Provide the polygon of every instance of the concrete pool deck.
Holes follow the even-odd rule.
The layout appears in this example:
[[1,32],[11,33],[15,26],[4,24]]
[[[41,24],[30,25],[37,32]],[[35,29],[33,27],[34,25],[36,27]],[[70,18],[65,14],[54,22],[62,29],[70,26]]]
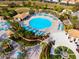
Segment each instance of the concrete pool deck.
[[[51,31],[51,28],[53,32],[56,31],[60,30],[61,31],[62,30],[62,22],[57,18],[56,17],[50,14],[47,14],[46,16],[45,15],[42,15],[42,12],[41,15],[39,15],[37,14],[37,15],[33,16],[29,20],[24,20],[23,22],[24,22],[24,23],[26,26],[30,26],[29,22],[34,18],[45,18],[48,19],[49,21],[51,21],[52,25],[49,28],[45,28],[45,29],[39,29],[39,31],[43,31],[47,33]],[[49,16],[51,16],[50,18]],[[60,27],[59,27],[60,24]],[[50,15],[48,16],[48,15]],[[54,17],[54,18],[53,17]],[[54,18],[55,18],[55,19]],[[50,30],[50,31],[49,31]]]

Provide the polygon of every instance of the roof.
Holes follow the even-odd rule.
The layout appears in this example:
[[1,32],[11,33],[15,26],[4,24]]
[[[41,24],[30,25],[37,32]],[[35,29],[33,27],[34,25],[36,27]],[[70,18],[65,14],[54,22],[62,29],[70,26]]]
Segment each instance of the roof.
[[68,32],[71,37],[79,38],[79,30],[72,29],[68,31]]
[[79,0],[61,0],[67,2],[69,1],[69,3],[74,3],[79,2]]
[[63,20],[64,25],[71,25],[73,24],[69,21],[71,20]]
[[14,33],[10,30],[7,30],[6,33],[9,37],[12,33],[13,34]]
[[0,16],[0,18],[4,18],[4,16]]
[[14,18],[18,18],[23,19],[28,15],[30,14],[26,13],[21,13],[23,14],[18,14],[14,16]]

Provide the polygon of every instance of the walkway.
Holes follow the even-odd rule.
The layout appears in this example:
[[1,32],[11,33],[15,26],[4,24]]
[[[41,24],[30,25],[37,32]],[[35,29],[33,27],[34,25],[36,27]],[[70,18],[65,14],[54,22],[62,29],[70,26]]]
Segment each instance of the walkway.
[[65,46],[69,48],[73,51],[76,56],[76,59],[79,59],[79,54],[76,50],[77,47],[75,43],[74,42],[70,43],[70,42],[67,36],[66,36],[64,31],[58,31],[60,32],[51,33],[51,35],[50,36],[54,38],[50,40],[53,41],[51,40],[56,40],[54,48],[58,47],[59,46]]

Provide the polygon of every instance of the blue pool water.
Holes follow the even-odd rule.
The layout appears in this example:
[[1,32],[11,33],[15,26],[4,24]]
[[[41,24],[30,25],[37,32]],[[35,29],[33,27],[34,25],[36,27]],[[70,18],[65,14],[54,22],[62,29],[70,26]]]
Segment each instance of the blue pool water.
[[40,17],[36,18],[33,18],[29,23],[32,28],[38,29],[42,29],[49,28],[52,24],[52,22],[46,18]]
[[22,53],[17,51],[16,51],[15,54],[17,56],[18,56]]

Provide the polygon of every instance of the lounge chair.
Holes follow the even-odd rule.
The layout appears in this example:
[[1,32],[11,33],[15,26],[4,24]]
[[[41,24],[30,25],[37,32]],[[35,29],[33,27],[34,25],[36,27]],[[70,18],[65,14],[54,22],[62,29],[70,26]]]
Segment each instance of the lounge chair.
[[32,29],[28,29],[28,31],[32,31]]
[[29,30],[29,28],[27,27],[25,27],[25,30]]
[[31,31],[35,33],[36,31],[37,30],[33,30]]

